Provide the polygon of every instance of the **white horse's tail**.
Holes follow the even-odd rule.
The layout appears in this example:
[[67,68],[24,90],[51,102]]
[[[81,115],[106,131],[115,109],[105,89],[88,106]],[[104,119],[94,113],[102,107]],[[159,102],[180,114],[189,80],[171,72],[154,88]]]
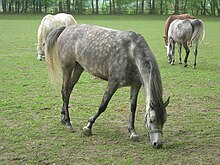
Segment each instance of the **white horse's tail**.
[[205,36],[205,27],[203,22],[201,21],[203,20],[197,19],[193,19],[192,21],[191,19],[191,24],[194,30],[192,36],[191,41],[197,41],[197,43],[200,39],[200,41],[204,40]]
[[47,64],[49,72],[49,75],[52,81],[52,82],[57,88],[60,84],[61,77],[62,73],[60,63],[59,56],[57,48],[57,40],[58,38],[65,28],[66,27],[61,27],[53,30],[49,35],[46,42],[45,57]]

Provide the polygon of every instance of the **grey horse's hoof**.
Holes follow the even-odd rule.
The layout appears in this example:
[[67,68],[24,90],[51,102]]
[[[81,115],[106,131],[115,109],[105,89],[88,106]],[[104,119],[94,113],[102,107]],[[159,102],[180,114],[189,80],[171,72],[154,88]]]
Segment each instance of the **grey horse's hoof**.
[[68,125],[69,126],[66,126],[67,131],[72,133],[76,132],[75,128],[74,130],[73,127]]
[[92,134],[91,129],[86,126],[83,128],[83,134],[87,136],[93,135]]
[[131,134],[130,139],[131,141],[138,142],[140,141],[140,138],[138,134]]
[[187,67],[189,65],[185,64],[184,67]]

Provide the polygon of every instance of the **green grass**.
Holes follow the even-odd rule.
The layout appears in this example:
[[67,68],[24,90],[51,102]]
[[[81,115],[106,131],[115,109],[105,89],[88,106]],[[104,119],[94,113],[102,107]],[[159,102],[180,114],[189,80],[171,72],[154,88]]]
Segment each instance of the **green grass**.
[[99,105],[106,86],[106,82],[92,78],[87,72],[83,74],[71,96],[70,107],[71,120],[77,133],[68,133],[64,126],[59,123],[62,103],[60,93],[53,89],[49,82],[47,69],[44,61],[36,61],[36,55],[37,31],[42,15],[0,15],[0,25],[1,33],[0,40],[1,82],[0,95],[1,99],[0,120],[0,164],[127,164],[219,164],[220,160],[220,103],[220,60],[219,35],[220,19],[215,17],[201,17],[206,27],[206,38],[199,46],[197,62],[197,68],[193,70],[193,53],[189,57],[189,65],[187,69],[178,64],[172,66],[168,65],[163,39],[164,24],[167,16],[107,16],[75,15],[76,20],[80,23],[94,24],[124,30],[132,30],[142,34],[146,39],[157,59],[160,67],[164,91],[164,99],[171,95],[171,102],[167,109],[168,119],[164,127],[164,139],[165,143],[163,149],[157,150],[153,149],[148,139],[144,125],[145,103],[144,93],[141,89],[138,101],[138,108],[136,120],[136,128],[141,137],[141,141],[137,143],[129,141],[129,134],[127,130],[127,122],[129,114],[129,88],[122,88],[118,90],[112,99],[105,113],[100,116],[93,127],[93,136],[88,137],[82,136],[82,129],[91,115],[96,112]]

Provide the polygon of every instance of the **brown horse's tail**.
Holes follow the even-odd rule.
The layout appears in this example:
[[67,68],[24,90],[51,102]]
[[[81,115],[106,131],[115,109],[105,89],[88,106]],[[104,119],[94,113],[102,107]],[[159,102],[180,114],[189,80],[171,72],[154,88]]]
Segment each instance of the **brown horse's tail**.
[[61,27],[54,30],[50,33],[48,39],[47,37],[45,52],[45,57],[47,64],[49,72],[49,75],[53,84],[57,86],[57,85],[61,84],[61,78],[62,72],[61,70],[59,57],[57,48],[57,40],[58,38],[65,28],[66,27]]

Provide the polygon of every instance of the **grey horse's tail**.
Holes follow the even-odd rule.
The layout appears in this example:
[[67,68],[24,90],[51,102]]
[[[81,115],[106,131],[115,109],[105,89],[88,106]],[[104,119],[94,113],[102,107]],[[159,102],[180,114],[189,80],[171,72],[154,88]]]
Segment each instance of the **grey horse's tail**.
[[198,19],[193,19],[192,21],[191,19],[191,24],[194,30],[192,36],[191,41],[196,41],[197,43],[200,39],[201,42],[205,37],[205,31],[204,22],[203,24],[202,20]]
[[52,82],[57,85],[58,84],[60,84],[60,78],[62,74],[62,72],[60,66],[60,61],[58,55],[57,44],[56,46],[57,40],[58,38],[63,31],[66,27],[61,27],[53,30],[49,35],[46,41],[45,53],[45,57],[47,64],[49,72],[49,76],[50,76]]

